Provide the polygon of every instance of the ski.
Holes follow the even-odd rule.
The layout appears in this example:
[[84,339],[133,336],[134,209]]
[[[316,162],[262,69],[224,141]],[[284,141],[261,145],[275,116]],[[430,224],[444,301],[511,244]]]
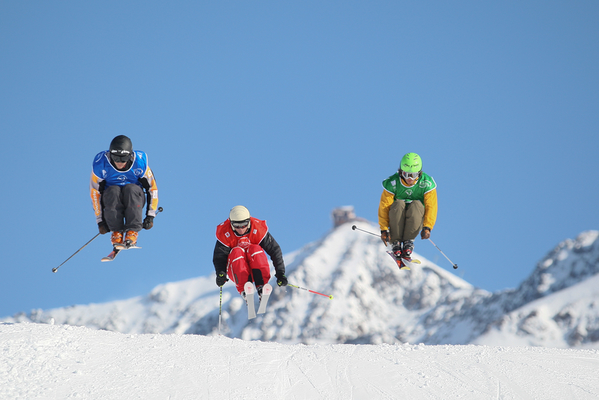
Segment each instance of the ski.
[[114,260],[120,251],[120,249],[118,249],[114,248],[108,256],[102,258],[101,261],[104,262],[109,262]]
[[411,259],[411,261],[408,261],[402,258],[398,259],[392,251],[387,251],[387,252],[393,259],[397,264],[400,270],[411,270],[410,265],[413,264],[421,264],[421,261],[417,259]]
[[117,245],[113,245],[113,249],[109,255],[101,259],[102,262],[109,262],[114,260],[119,253],[119,252],[123,250],[134,249],[140,249],[142,248],[134,245],[132,246],[128,246],[121,244],[115,244]]
[[115,243],[114,248],[120,250],[137,249],[141,249],[141,247],[134,245],[129,245],[129,246],[125,244],[116,244]]
[[266,308],[270,295],[272,292],[272,286],[268,283],[263,286],[262,291],[262,295],[260,301],[259,308],[257,314],[263,314],[266,312]]
[[244,286],[244,291],[246,295],[246,301],[248,309],[248,319],[251,319],[256,318],[256,312],[254,302],[254,292],[255,294],[254,286],[252,282],[247,282]]

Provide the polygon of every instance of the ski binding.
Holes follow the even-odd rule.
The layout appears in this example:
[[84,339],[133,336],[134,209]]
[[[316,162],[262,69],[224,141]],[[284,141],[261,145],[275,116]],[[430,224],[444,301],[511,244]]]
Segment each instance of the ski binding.
[[136,249],[140,249],[142,248],[136,245],[118,244],[113,244],[114,248],[120,250]]

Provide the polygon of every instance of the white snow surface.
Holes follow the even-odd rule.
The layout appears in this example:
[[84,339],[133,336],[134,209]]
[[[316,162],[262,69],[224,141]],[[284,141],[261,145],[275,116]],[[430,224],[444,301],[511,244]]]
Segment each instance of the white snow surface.
[[527,347],[495,347],[479,345],[436,345],[388,344],[370,345],[338,344],[290,345],[258,341],[247,341],[220,336],[168,334],[126,334],[66,325],[0,322],[0,342],[2,346],[2,362],[0,366],[0,399],[216,399],[248,400],[253,399],[341,399],[345,400],[398,399],[516,399],[520,400],[533,399],[599,399],[599,379],[595,376],[599,366],[599,350]]

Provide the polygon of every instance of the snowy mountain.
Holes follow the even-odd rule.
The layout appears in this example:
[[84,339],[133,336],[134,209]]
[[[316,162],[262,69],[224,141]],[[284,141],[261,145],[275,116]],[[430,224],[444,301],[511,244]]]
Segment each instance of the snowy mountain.
[[482,336],[477,339],[475,343],[492,343],[497,344],[506,343],[541,346],[562,347],[588,347],[599,348],[599,231],[590,231],[580,234],[576,240],[566,240],[561,243],[540,262],[529,278],[524,281],[516,290],[507,292],[497,297],[502,297],[501,301],[505,306],[506,313],[489,325]]
[[[298,286],[333,295],[333,300],[290,287],[275,288],[266,314],[248,322],[246,306],[230,282],[225,287],[223,293],[222,334],[240,339],[312,344],[355,343],[493,344],[515,344],[563,347],[599,347],[599,310],[594,289],[599,269],[599,231],[590,231],[582,234],[575,240],[567,240],[560,244],[539,263],[531,275],[516,289],[494,293],[478,289],[415,253],[423,263],[409,271],[400,271],[382,247],[377,237],[352,230],[352,225],[373,232],[378,232],[378,226],[360,219],[353,219],[335,227],[321,239],[285,256],[289,281]],[[167,333],[211,335],[218,332],[219,292],[212,275],[158,286],[147,295],[120,301],[22,313],[2,320],[8,322],[36,322],[74,325],[131,334],[152,333]]]
[[[599,231],[589,231],[583,233],[575,240],[568,239],[561,243],[540,262],[532,273],[518,288],[495,293],[480,299],[470,307],[464,307],[457,312],[440,331],[434,333],[427,343],[453,343],[457,344],[476,343],[506,343],[504,329],[516,332],[511,343],[523,345],[550,345],[560,347],[573,347],[584,346],[599,347],[598,335],[594,331],[599,315],[599,310],[590,306],[594,301],[594,294],[583,288],[589,285],[587,280],[593,280],[599,269]],[[554,334],[551,340],[546,339],[545,327],[538,323],[538,329],[533,329],[531,318],[537,314],[547,316],[546,304],[553,304],[551,316],[559,326],[559,341]],[[515,323],[522,329],[515,330],[506,326],[507,321],[521,320]],[[589,321],[591,330],[585,333],[580,325]],[[577,293],[580,297],[577,302],[573,302],[571,293]],[[579,327],[579,334],[572,334]],[[529,311],[523,315],[524,310]],[[524,320],[529,320],[527,325]]]

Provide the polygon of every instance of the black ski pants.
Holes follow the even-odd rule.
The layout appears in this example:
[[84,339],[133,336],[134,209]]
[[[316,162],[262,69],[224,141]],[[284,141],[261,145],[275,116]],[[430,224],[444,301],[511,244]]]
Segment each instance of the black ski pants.
[[139,232],[142,228],[143,218],[143,208],[145,204],[145,197],[143,189],[139,186],[135,184],[129,184],[122,186],[110,186],[105,188],[102,194],[103,214],[103,218],[111,231],[128,231],[130,230]]

